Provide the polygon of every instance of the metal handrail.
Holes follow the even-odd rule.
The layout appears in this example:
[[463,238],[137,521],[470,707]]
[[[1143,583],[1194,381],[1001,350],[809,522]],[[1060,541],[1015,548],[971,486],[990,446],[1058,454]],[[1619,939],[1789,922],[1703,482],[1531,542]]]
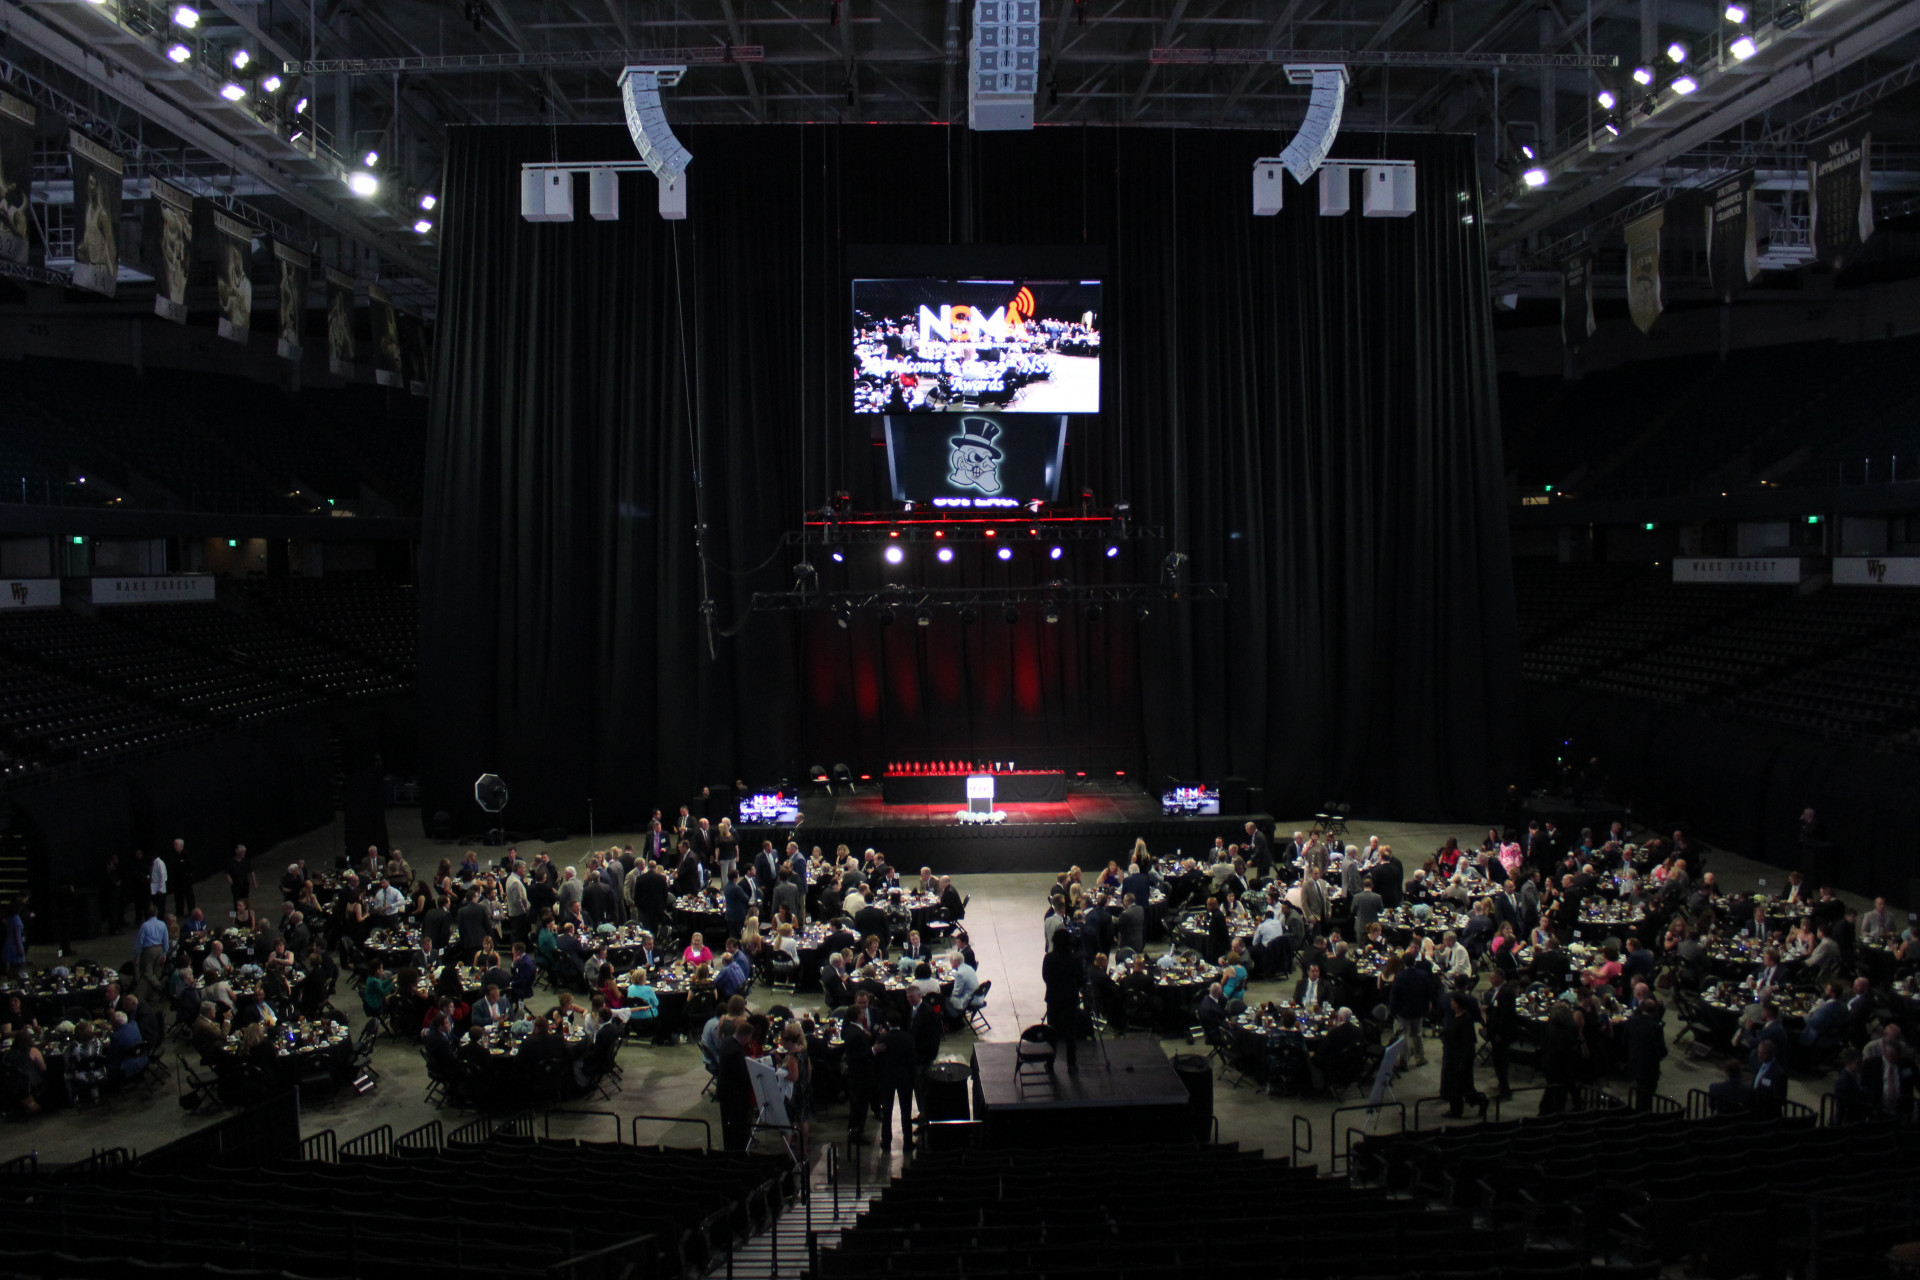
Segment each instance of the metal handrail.
[[1494,1122],[1502,1121],[1502,1108],[1504,1103],[1516,1101],[1521,1094],[1539,1093],[1544,1096],[1551,1086],[1540,1085],[1536,1086],[1524,1086],[1518,1089],[1509,1090],[1510,1097],[1494,1096],[1491,1111],[1491,1116]]
[[598,1110],[557,1108],[543,1113],[543,1123],[542,1136],[546,1141],[551,1139],[551,1122],[554,1115],[568,1115],[604,1117],[612,1121],[615,1145],[624,1145],[622,1135],[619,1115],[610,1111]]
[[[1682,1114],[1687,1110],[1681,1103],[1670,1097],[1653,1092],[1644,1093],[1636,1084],[1628,1089],[1627,1104],[1629,1108],[1637,1111],[1644,1110],[1663,1115]],[[1644,1109],[1640,1104],[1643,1098],[1648,1102]]]
[[437,1153],[444,1145],[444,1135],[441,1123],[437,1119],[425,1123],[395,1138],[392,1145],[394,1152],[398,1154],[411,1154],[417,1152]]
[[[1291,1163],[1297,1167],[1300,1155],[1313,1153],[1313,1134],[1311,1120],[1307,1117],[1296,1113],[1292,1120],[1292,1135]],[[1305,1144],[1301,1143],[1301,1133],[1303,1125],[1305,1130]]]
[[[557,1280],[580,1280],[587,1267],[629,1252],[654,1252],[649,1247],[658,1239],[655,1235],[649,1234],[630,1238],[549,1266],[544,1274]],[[605,1273],[609,1275],[628,1276],[634,1272],[630,1265],[625,1268]]]
[[639,1146],[637,1134],[638,1124],[642,1121],[678,1124],[697,1124],[705,1131],[705,1147],[710,1153],[713,1149],[712,1124],[701,1117],[685,1116],[671,1116],[652,1114],[637,1114],[632,1116],[630,1128],[632,1145]]
[[306,1161],[331,1163],[338,1159],[337,1135],[333,1129],[329,1128],[303,1138],[301,1149],[302,1159]]
[[341,1156],[386,1156],[392,1153],[393,1130],[390,1124],[383,1124],[339,1146],[338,1151]]
[[1342,1132],[1337,1119],[1343,1114],[1358,1112],[1378,1113],[1391,1108],[1397,1113],[1399,1121],[1398,1133],[1407,1133],[1405,1104],[1397,1100],[1372,1104],[1355,1104],[1335,1109],[1329,1116],[1330,1134],[1338,1134],[1342,1140],[1339,1146],[1330,1153],[1329,1172],[1337,1175],[1342,1172],[1341,1165],[1346,1165],[1345,1172],[1351,1176],[1352,1136],[1356,1133],[1371,1137],[1365,1130],[1350,1126]]

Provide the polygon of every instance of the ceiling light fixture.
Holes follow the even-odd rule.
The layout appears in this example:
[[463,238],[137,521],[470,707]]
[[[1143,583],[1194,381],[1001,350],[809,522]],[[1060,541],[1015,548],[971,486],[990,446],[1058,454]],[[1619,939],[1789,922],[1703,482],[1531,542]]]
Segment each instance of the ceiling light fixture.
[[370,169],[378,163],[380,157],[378,151],[369,149],[363,156],[363,165]]
[[250,63],[252,59],[250,52],[244,48],[239,48],[232,54],[231,61],[235,69],[244,70]]
[[1682,75],[1673,82],[1671,87],[1676,94],[1683,96],[1693,93],[1698,87],[1697,81],[1693,77],[1686,75]]
[[173,23],[184,28],[191,29],[197,27],[200,17],[199,11],[191,5],[181,4],[172,9],[171,16]]
[[1611,111],[1617,106],[1617,99],[1612,91],[1603,89],[1597,94],[1597,101],[1602,108]]
[[247,93],[246,89],[236,82],[228,81],[220,88],[220,96],[228,101],[237,103],[246,97]]
[[175,42],[169,46],[166,52],[168,58],[176,64],[184,64],[192,58],[192,50],[183,43]]
[[1536,188],[1545,184],[1549,179],[1549,174],[1544,168],[1536,166],[1525,171],[1522,176],[1523,181],[1528,188]]
[[436,196],[431,193],[423,193],[419,198],[419,207],[425,211],[431,211],[436,207],[437,201]]
[[1669,61],[1675,64],[1682,64],[1686,62],[1688,55],[1688,48],[1684,43],[1677,41],[1668,44],[1666,51],[1666,56]]
[[888,564],[897,565],[904,561],[904,552],[902,548],[896,545],[890,545],[883,551],[883,557]]
[[1748,11],[1745,5],[1735,2],[1726,4],[1724,15],[1727,21],[1736,24],[1744,24],[1748,17]]
[[378,191],[378,180],[373,174],[362,171],[355,171],[347,177],[347,184],[353,193],[362,197],[371,197]]
[[414,223],[413,228],[416,233],[423,234],[429,233],[432,229],[434,225],[431,220],[424,218],[420,218]]
[[1643,66],[1636,66],[1632,73],[1632,78],[1638,83],[1644,86],[1652,85],[1654,77],[1650,68]]
[[307,110],[309,103],[309,99],[305,97],[301,97],[294,105],[294,110],[296,114],[304,114]]
[[278,75],[270,74],[261,81],[261,89],[268,94],[277,93],[283,86],[283,82]]
[[1757,54],[1757,46],[1752,37],[1743,34],[1729,46],[1729,50],[1737,61],[1744,61]]

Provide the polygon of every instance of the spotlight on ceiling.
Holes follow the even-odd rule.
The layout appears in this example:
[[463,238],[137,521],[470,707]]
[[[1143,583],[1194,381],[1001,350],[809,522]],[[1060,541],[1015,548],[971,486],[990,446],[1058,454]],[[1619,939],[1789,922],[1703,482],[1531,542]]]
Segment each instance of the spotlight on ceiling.
[[1545,184],[1549,179],[1549,174],[1544,168],[1536,166],[1528,169],[1522,174],[1522,180],[1528,188],[1536,188]]
[[1683,96],[1693,93],[1698,87],[1697,81],[1689,75],[1682,75],[1673,82],[1671,87],[1676,94]]
[[1537,158],[1533,147],[1523,143],[1519,148],[1524,158],[1531,160]]
[[415,232],[423,235],[429,233],[433,228],[433,223],[430,219],[424,218],[420,218],[412,225]]
[[431,193],[423,193],[419,198],[419,206],[422,210],[429,211],[433,210],[437,204],[437,197]]
[[1748,10],[1745,5],[1736,2],[1727,4],[1724,10],[1724,16],[1728,22],[1736,24],[1744,24],[1748,17]]
[[1051,560],[1057,560],[1061,559],[1064,553],[1064,548],[1057,544],[1050,547],[1048,554]]
[[845,604],[835,605],[832,612],[838,627],[844,630],[850,628],[851,620],[851,609]]
[[896,545],[888,545],[883,552],[883,558],[888,564],[897,565],[904,561],[904,552],[902,548]]
[[844,563],[846,556],[844,548],[836,545],[829,549],[829,557],[836,563]]
[[1060,611],[1057,604],[1049,602],[1046,607],[1043,615],[1046,623],[1051,624],[1057,624],[1060,619]]
[[1647,86],[1652,84],[1654,77],[1650,68],[1643,66],[1636,66],[1632,73],[1632,78],[1640,85]]
[[1010,561],[1013,554],[1011,547],[1003,546],[996,551],[997,558],[1003,561]]
[[1597,101],[1603,109],[1611,111],[1617,106],[1617,99],[1612,91],[1603,89],[1597,94]]
[[223,84],[219,92],[221,97],[230,102],[239,102],[247,96],[246,88],[236,82],[229,81]]
[[278,75],[270,74],[261,81],[261,89],[268,94],[277,93],[283,86],[283,81]]
[[1004,620],[1010,624],[1018,623],[1020,616],[1019,610],[1016,605],[1010,602],[1005,605],[1002,615]]
[[1729,50],[1737,61],[1744,61],[1757,54],[1757,45],[1751,36],[1742,35],[1729,46]]
[[942,564],[951,563],[954,558],[954,553],[951,547],[941,546],[936,550],[935,555],[936,560]]
[[915,609],[915,625],[921,627],[930,626],[932,621],[932,612],[927,606],[923,605]]
[[244,48],[239,48],[232,54],[231,61],[235,69],[244,70],[252,60],[250,52]]
[[192,51],[186,44],[175,42],[168,47],[166,53],[168,58],[177,64],[183,64],[192,58]]
[[379,153],[375,150],[370,149],[363,155],[363,166],[370,169],[378,164],[380,158]]
[[1603,127],[1611,136],[1616,137],[1620,136],[1621,131],[1619,125],[1612,120],[1603,121]]
[[1116,558],[1120,553],[1120,545],[1116,542],[1109,542],[1105,548],[1105,556],[1108,558]]
[[180,4],[173,8],[171,15],[173,23],[184,28],[191,29],[197,27],[200,19],[199,11],[195,7],[185,4]]
[[351,173],[347,179],[347,184],[353,193],[362,197],[372,197],[378,190],[378,179],[372,174],[362,170]]
[[960,622],[964,625],[972,625],[977,619],[977,612],[972,605],[963,605],[958,612]]
[[301,97],[294,105],[294,112],[297,114],[303,114],[307,111],[309,104],[309,99],[305,97]]
[[1675,64],[1682,64],[1686,62],[1689,50],[1683,42],[1675,41],[1667,45],[1666,56],[1669,61]]

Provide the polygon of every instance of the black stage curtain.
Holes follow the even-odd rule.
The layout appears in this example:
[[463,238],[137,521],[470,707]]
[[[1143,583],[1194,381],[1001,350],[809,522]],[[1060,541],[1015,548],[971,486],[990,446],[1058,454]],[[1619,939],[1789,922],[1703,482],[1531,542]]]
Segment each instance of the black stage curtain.
[[[1290,187],[1281,217],[1249,215],[1250,169],[1261,143],[1246,132],[1058,128],[1013,135],[906,126],[689,127],[690,218],[675,225],[655,217],[653,180],[628,177],[620,222],[579,222],[533,226],[517,214],[521,162],[614,159],[632,152],[622,128],[454,130],[447,167],[440,318],[423,553],[422,744],[426,806],[474,816],[471,780],[490,769],[508,780],[510,825],[584,822],[589,796],[603,826],[688,797],[703,781],[789,777],[813,761],[878,773],[892,758],[1012,758],[1029,767],[1123,768],[1149,779],[1247,777],[1277,813],[1344,799],[1378,814],[1482,820],[1515,770],[1522,729],[1481,224],[1470,138],[1343,135],[1340,154],[1417,160],[1420,211],[1409,219],[1319,218],[1311,188]],[[1091,486],[1102,505],[1122,498],[1188,556],[1193,580],[1228,582],[1230,601],[1045,623],[1031,606],[1012,624],[991,609],[969,629],[949,614],[927,626],[744,613],[751,592],[789,587],[796,553],[776,541],[837,487],[884,506],[884,452],[847,408],[847,245],[952,242],[1107,245],[1105,411],[1073,425],[1063,492]],[[1074,572],[1154,581],[1165,547],[1136,547],[1121,563]],[[711,638],[699,610],[703,573],[716,603]],[[691,543],[696,523],[706,527],[704,568]]]

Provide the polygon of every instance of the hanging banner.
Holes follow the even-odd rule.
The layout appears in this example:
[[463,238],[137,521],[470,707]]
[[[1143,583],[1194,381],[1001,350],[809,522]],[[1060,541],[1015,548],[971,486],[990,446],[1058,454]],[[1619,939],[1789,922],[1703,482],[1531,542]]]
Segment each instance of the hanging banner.
[[1754,216],[1754,173],[1750,170],[1721,181],[1708,189],[1708,201],[1704,212],[1707,241],[1707,260],[1712,288],[1724,303],[1729,300],[1758,274],[1758,254]]
[[1649,333],[1664,307],[1660,267],[1661,230],[1664,222],[1665,205],[1626,225],[1628,294],[1632,318],[1643,333]]
[[423,397],[427,395],[429,374],[426,323],[422,318],[402,314],[401,319],[401,338],[407,385],[410,394]]
[[213,209],[212,222],[219,254],[216,265],[220,316],[217,328],[222,338],[244,344],[249,340],[253,305],[253,286],[249,271],[255,228],[218,209]]
[[69,161],[73,184],[75,216],[72,279],[72,286],[112,297],[116,294],[119,261],[118,228],[121,210],[124,167],[122,158],[72,127],[69,131]]
[[1676,557],[1672,563],[1672,581],[1682,583],[1800,583],[1805,575],[1805,559],[1798,557]]
[[272,242],[272,260],[276,269],[279,305],[277,353],[280,358],[297,362],[301,358],[303,319],[308,292],[311,260],[309,255],[276,237]]
[[193,198],[191,193],[157,177],[150,182],[153,196],[151,220],[159,224],[149,230],[157,232],[161,260],[157,263],[154,311],[157,316],[178,324],[187,323],[187,286],[191,258]]
[[403,385],[404,371],[397,316],[387,291],[377,284],[369,286],[371,342],[376,381],[379,385],[397,387]]
[[58,608],[61,603],[61,580],[57,578],[47,579],[13,579],[0,581],[0,609]]
[[332,268],[326,268],[325,273],[327,288],[327,324],[329,348],[329,370],[336,377],[352,378],[355,374],[357,351],[353,324],[355,304],[355,283],[352,277]]
[[28,210],[37,112],[32,105],[0,92],[0,260],[26,265],[29,261],[31,242]]
[[1812,217],[1812,241],[1817,259],[1839,268],[1873,234],[1875,223],[1870,182],[1871,132],[1865,120],[1856,120],[1809,142],[1808,147],[1809,204]]
[[216,577],[209,574],[176,574],[132,577],[95,577],[90,579],[92,604],[109,605],[214,601]]
[[1563,343],[1569,350],[1579,351],[1596,329],[1592,301],[1592,255],[1584,252],[1567,259],[1563,266],[1561,309]]

